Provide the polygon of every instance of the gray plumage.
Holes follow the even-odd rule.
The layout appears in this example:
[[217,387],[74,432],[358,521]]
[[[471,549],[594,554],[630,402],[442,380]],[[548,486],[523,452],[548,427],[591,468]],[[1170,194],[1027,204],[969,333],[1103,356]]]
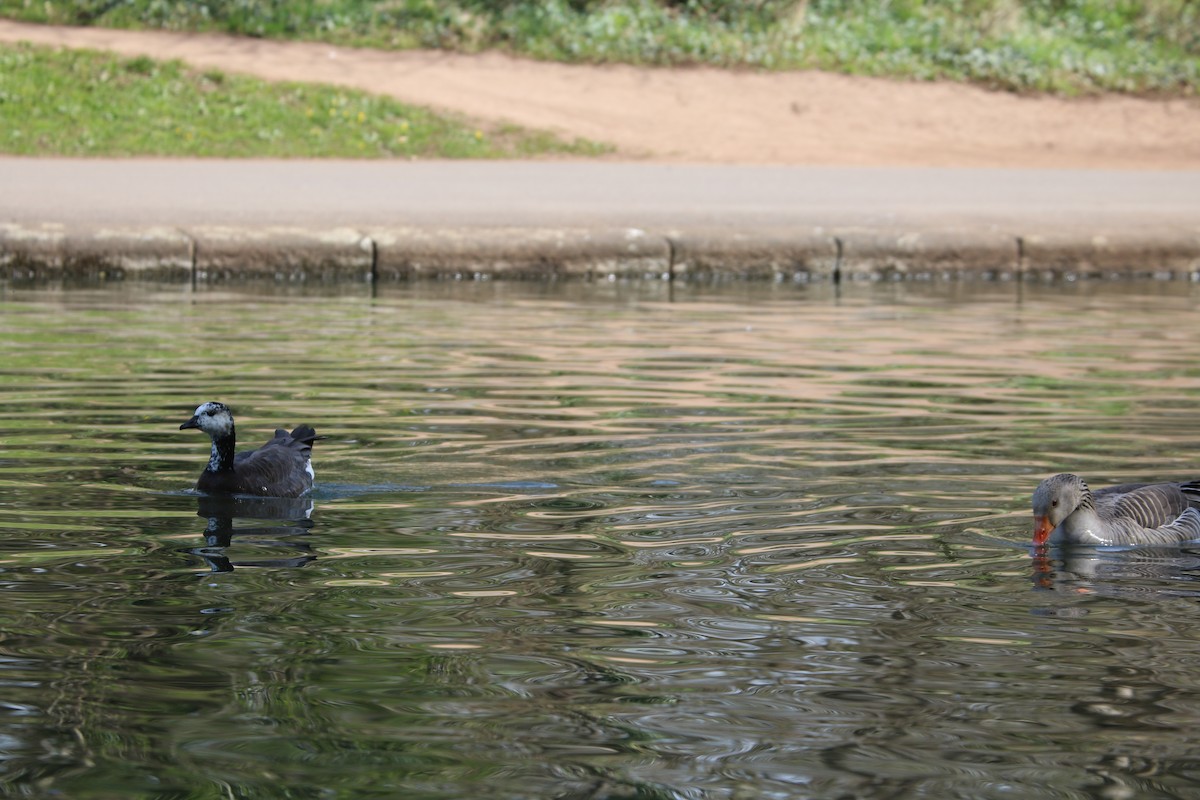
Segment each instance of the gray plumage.
[[1041,482],[1033,494],[1032,504],[1035,521],[1034,544],[1042,544],[1051,538],[1058,542],[1097,545],[1169,545],[1200,539],[1200,482],[1183,483],[1127,484],[1092,491],[1083,480],[1074,474],[1065,473],[1053,476]]
[[289,432],[278,428],[273,438],[258,449],[236,453],[236,437],[233,417],[228,407],[221,403],[209,402],[198,407],[191,419],[180,425],[180,429],[197,428],[209,434],[212,444],[209,463],[200,476],[196,489],[211,494],[245,494],[276,497],[298,497],[311,490],[315,475],[311,462],[311,445],[318,438],[312,426],[302,425]]

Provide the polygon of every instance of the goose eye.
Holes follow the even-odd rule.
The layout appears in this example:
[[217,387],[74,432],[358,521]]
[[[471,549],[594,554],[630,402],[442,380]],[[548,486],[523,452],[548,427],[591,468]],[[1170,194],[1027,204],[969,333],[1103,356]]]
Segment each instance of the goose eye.
[[1059,501],[1058,500],[1054,500],[1050,503],[1052,507],[1057,507],[1059,503]]
[[217,413],[215,409],[210,409],[205,413],[209,416],[213,416]]

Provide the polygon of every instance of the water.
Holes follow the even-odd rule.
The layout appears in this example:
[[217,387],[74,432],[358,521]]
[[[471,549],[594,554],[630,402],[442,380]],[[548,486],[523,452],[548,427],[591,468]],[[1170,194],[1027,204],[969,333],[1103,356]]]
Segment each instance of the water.
[[[1200,551],[1063,552],[1048,562],[1030,559],[1028,494],[1044,475],[1072,468],[1095,484],[1197,476],[1200,286],[1170,283],[667,287],[661,284],[419,284],[408,288],[267,293],[132,286],[62,291],[9,287],[0,294],[0,779],[5,794],[33,797],[295,798],[1200,798]],[[234,405],[242,445],[256,446],[277,426],[311,422],[327,437],[316,445],[317,488],[311,500],[214,502],[188,491],[207,458],[206,438],[177,426],[210,398]]]

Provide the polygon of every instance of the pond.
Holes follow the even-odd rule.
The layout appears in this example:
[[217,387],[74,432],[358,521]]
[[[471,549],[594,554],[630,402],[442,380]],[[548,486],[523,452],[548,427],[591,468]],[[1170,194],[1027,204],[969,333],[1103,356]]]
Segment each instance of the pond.
[[[0,289],[0,785],[8,795],[83,798],[947,798],[1196,798],[1200,771],[1200,549],[1056,551],[1050,561],[1031,558],[1029,495],[1043,476],[1070,469],[1099,484],[1198,476],[1200,440],[1200,285],[1185,282],[969,283],[827,285],[443,282],[369,289],[197,289],[160,285]],[[309,499],[217,501],[191,490],[209,455],[206,436],[178,427],[207,399],[232,405],[242,446],[258,446],[275,427],[314,424],[317,487]]]

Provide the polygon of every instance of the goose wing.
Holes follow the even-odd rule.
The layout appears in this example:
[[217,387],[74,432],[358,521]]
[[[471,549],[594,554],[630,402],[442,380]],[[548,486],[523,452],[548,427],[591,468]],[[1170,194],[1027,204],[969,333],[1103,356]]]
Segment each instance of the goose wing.
[[256,450],[238,453],[235,458],[234,467],[240,492],[285,497],[299,496],[311,489],[313,476],[310,461],[312,444],[318,437],[310,426],[299,426],[290,434],[282,429],[276,430],[275,437]]
[[1113,545],[1175,545],[1188,542],[1200,541],[1200,511],[1193,507],[1188,507],[1176,518],[1167,523],[1153,527],[1145,527],[1129,519],[1117,519],[1111,525],[1104,540],[1095,543]]
[[1145,529],[1155,529],[1175,522],[1193,503],[1180,484],[1174,483],[1154,484],[1127,484],[1098,491],[1094,495],[1098,515],[1110,521],[1127,521]]

